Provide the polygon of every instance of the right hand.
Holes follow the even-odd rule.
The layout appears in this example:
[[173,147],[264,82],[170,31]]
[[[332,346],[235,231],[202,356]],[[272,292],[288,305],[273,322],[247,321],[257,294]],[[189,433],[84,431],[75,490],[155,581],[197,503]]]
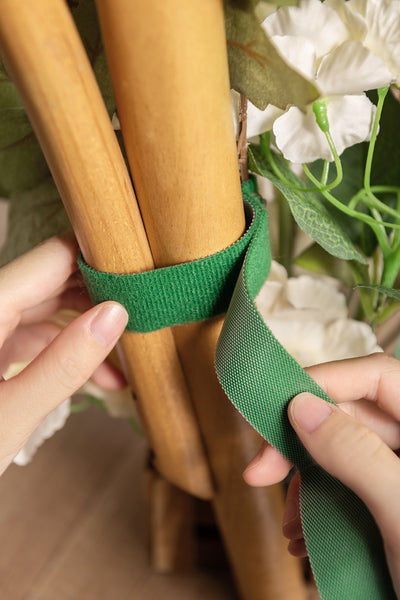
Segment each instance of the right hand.
[[[381,353],[365,357],[322,364],[306,370],[339,406],[335,406],[307,393],[298,394],[289,404],[288,415],[292,425],[302,443],[318,463],[328,472],[339,479],[359,496],[369,509],[376,521],[382,535],[389,568],[397,595],[400,599],[400,459],[396,452],[400,447],[400,362]],[[249,485],[262,485],[274,483],[281,479],[291,466],[272,446],[266,445],[255,462],[249,464],[244,476]],[[298,473],[289,486],[283,527],[284,535],[290,539],[289,551],[296,556],[305,556],[306,552],[301,525],[299,507],[299,478]]]

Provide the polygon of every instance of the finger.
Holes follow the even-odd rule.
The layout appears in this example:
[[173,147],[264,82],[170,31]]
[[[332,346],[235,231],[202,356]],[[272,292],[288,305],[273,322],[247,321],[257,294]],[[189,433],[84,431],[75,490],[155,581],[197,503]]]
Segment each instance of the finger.
[[80,312],[84,312],[93,306],[88,293],[87,290],[80,287],[70,288],[57,295],[45,300],[45,301],[25,311],[21,314],[20,323],[23,324],[36,323],[50,318],[57,312],[64,309]]
[[60,332],[60,328],[55,324],[50,322],[35,324],[18,327],[13,334],[4,344],[0,351],[0,373],[4,374],[11,364],[29,362],[41,352],[45,347],[49,345],[52,341]]
[[36,359],[18,375],[0,385],[0,446],[2,452],[1,461],[5,454],[8,458],[19,450],[31,433],[51,410],[81,387],[89,378],[92,373],[107,356],[125,327],[129,316],[122,306],[114,302],[106,302],[93,308],[70,323]]
[[106,390],[120,390],[126,387],[127,383],[126,379],[121,371],[114,366],[113,364],[106,360],[96,369],[90,379],[98,386]]
[[243,474],[243,477],[246,483],[254,487],[271,485],[283,480],[287,475],[293,465],[274,447],[266,442],[258,453],[249,464]]
[[400,422],[400,361],[383,353],[377,353],[366,357],[336,361],[314,366],[306,369],[310,375],[335,402],[339,404],[364,398],[377,403],[377,405]]
[[290,539],[301,539],[304,537],[301,523],[299,498],[300,496],[300,477],[298,472],[296,472],[289,485],[286,498],[285,509],[282,522],[282,529],[284,536]]
[[297,558],[304,558],[308,555],[305,543],[305,541],[302,537],[302,539],[294,539],[289,542],[288,546],[288,550],[290,554]]
[[376,434],[355,419],[347,415],[337,407],[310,394],[304,393],[295,397],[290,404],[288,413],[290,421],[300,439],[308,451],[324,469],[339,479],[359,496],[369,508],[382,532],[384,539],[395,545],[398,553],[400,552],[400,460]]
[[0,302],[2,309],[0,316],[0,330],[2,337],[1,342],[9,332],[19,321],[21,313],[39,304],[51,296],[54,292],[60,288],[69,277],[77,268],[76,260],[77,252],[77,245],[71,236],[58,236],[50,239],[3,267],[0,271]]

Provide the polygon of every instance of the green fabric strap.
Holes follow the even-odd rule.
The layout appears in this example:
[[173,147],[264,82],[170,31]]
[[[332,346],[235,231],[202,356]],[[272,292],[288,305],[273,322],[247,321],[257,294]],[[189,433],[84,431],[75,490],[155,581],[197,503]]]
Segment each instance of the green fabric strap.
[[[325,393],[284,349],[265,324],[253,301],[269,273],[271,260],[269,246],[267,215],[256,192],[253,180],[242,186],[249,226],[245,235],[226,250],[201,260],[137,275],[118,275],[95,272],[80,257],[80,265],[93,300],[99,302],[108,299],[118,300],[127,307],[131,317],[127,328],[137,331],[150,331],[161,327],[207,318],[225,310],[227,298],[231,299],[216,351],[215,364],[220,383],[235,406],[257,431],[299,468],[301,475],[300,505],[305,540],[316,582],[322,600],[396,600],[388,572],[380,533],[371,515],[358,497],[317,465],[302,446],[288,421],[286,404],[298,393],[307,391],[331,401]],[[146,314],[138,315],[139,309]],[[135,301],[130,296],[130,287]]]
[[255,232],[255,224],[251,205],[247,204],[245,208],[248,226],[244,235],[234,244],[217,254],[182,264],[140,273],[124,275],[97,271],[88,266],[80,254],[78,262],[93,301],[97,303],[107,300],[115,300],[124,305],[129,315],[128,330],[139,332],[150,332],[169,326],[203,320],[226,312],[242,265],[245,253]]

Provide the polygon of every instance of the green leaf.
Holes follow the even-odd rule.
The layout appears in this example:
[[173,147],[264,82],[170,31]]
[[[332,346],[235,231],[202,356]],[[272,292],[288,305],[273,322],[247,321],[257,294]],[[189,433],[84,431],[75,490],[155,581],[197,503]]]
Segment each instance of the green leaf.
[[[49,170],[18,93],[3,63],[0,58],[0,195],[9,198],[16,192],[36,187],[42,181],[49,176]],[[113,94],[105,56],[102,45],[94,0],[81,0],[70,3],[70,8],[90,60],[109,114],[113,113],[115,109],[115,102]]]
[[294,261],[296,265],[316,273],[333,277],[341,281],[347,286],[353,286],[353,278],[347,262],[339,259],[326,251],[317,243],[314,243],[304,250]]
[[319,93],[313,83],[302,76],[288,65],[280,55],[261,26],[254,12],[254,3],[250,0],[225,0],[225,22],[231,87],[240,93],[244,94],[254,105],[263,110],[270,103],[285,110],[290,105],[295,105],[302,109],[318,98]]
[[16,193],[12,195],[10,204],[8,229],[6,242],[1,253],[1,263],[7,262],[24,253],[42,241],[56,234],[62,233],[72,229],[54,182],[49,178],[33,189]]
[[391,298],[395,299],[400,300],[400,290],[398,289],[390,288],[379,285],[374,284],[370,284],[364,283],[366,284],[358,284],[354,287],[359,287],[366,288],[377,291]]
[[[366,259],[357,251],[347,234],[333,217],[328,209],[314,192],[304,192],[299,190],[307,187],[305,183],[291,171],[286,161],[274,153],[274,159],[279,169],[289,184],[282,181],[274,174],[264,154],[259,146],[252,144],[249,147],[249,169],[267,178],[278,188],[288,201],[293,216],[300,228],[304,231],[328,252],[334,256],[347,260],[355,260],[366,264]],[[292,185],[300,189],[292,189]]]
[[49,175],[49,171],[42,153],[24,109],[20,97],[3,64],[0,59],[0,196],[9,197],[15,191],[26,189],[37,185],[41,180]]

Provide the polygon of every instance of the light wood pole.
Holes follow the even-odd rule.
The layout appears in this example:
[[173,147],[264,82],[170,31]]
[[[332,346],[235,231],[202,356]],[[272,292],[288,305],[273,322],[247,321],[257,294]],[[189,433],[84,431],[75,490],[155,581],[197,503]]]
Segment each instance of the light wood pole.
[[[22,97],[71,221],[86,261],[96,269],[122,273],[150,270],[155,267],[129,177],[90,65],[68,9],[63,0],[0,0],[0,46],[8,67]],[[130,379],[138,399],[140,413],[155,456],[155,463],[162,474],[177,486],[199,497],[211,498],[212,484],[199,430],[171,330],[165,329],[148,335],[125,333],[121,342]]]
[[[222,0],[96,0],[125,144],[139,204],[156,266],[171,265],[213,253],[236,241],[245,228],[231,111]],[[213,365],[214,350],[222,319],[173,328],[174,334],[200,422],[217,487],[213,501],[218,520],[243,598],[250,600],[304,600],[305,592],[298,563],[288,555],[280,530],[283,504],[281,488],[251,489],[242,482],[241,471],[260,447],[260,439],[229,403],[217,381]]]

